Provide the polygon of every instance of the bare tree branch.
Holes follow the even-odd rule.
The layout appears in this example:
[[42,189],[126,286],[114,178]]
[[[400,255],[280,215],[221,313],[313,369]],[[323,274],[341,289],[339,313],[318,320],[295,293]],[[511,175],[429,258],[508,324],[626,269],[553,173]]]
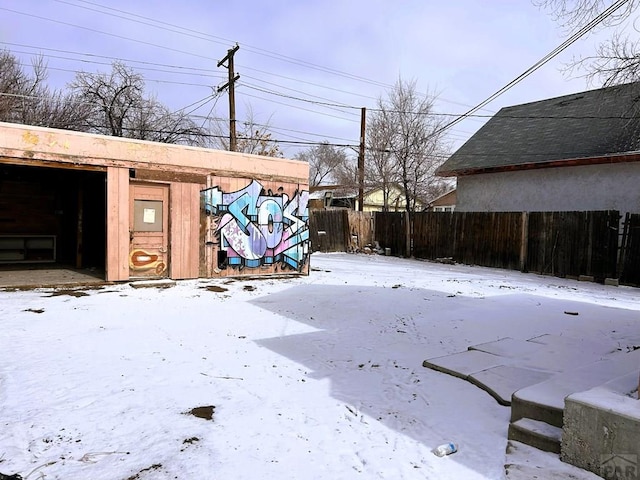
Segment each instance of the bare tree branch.
[[172,112],[155,98],[150,96],[145,96],[145,86],[143,77],[120,62],[113,62],[111,73],[94,73],[80,72],[69,86],[74,93],[92,109],[88,121],[91,131],[102,134],[167,143],[175,143],[202,146],[207,144],[207,133],[183,112]]
[[[611,37],[600,43],[593,55],[574,59],[564,68],[565,72],[572,76],[584,76],[592,84],[608,86],[640,80],[640,50],[638,40],[631,36],[637,36],[637,30],[633,26],[633,34],[624,33],[629,27],[624,23],[636,15],[640,0],[629,0],[598,26],[600,30],[607,28],[612,30]],[[554,20],[564,29],[567,35],[573,34],[611,5],[611,1],[599,0],[532,0],[534,4],[549,11]]]
[[77,96],[58,90],[52,90],[45,84],[47,77],[46,64],[41,56],[32,59],[32,70],[31,74],[23,70],[17,58],[8,51],[0,51],[0,121],[10,122],[48,127],[83,131],[87,129],[86,123],[90,110]]
[[298,153],[295,158],[299,160],[309,162],[310,174],[309,182],[310,186],[318,186],[328,182],[335,183],[339,169],[346,167],[347,161],[347,156],[345,152],[342,148],[334,146],[325,141],[319,145],[311,147],[304,151]]
[[444,117],[433,115],[435,97],[428,95],[424,97],[417,93],[415,81],[405,82],[400,79],[386,97],[378,99],[378,108],[370,118],[367,128],[366,182],[369,188],[382,188],[384,199],[384,209],[388,209],[391,192],[399,186],[403,196],[406,210],[411,213],[417,210],[420,204],[424,204],[440,192],[442,181],[435,176],[435,172],[443,161],[447,152],[447,147],[442,127],[445,121]]

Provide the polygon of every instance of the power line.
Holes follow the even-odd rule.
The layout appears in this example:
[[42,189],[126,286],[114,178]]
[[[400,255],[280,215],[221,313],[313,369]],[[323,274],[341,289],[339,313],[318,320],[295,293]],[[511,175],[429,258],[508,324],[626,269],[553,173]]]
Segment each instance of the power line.
[[[93,32],[111,36],[135,42],[169,50],[177,52],[191,55],[202,58],[211,59],[208,57],[160,45],[123,36],[110,33],[66,22],[56,20],[36,15],[18,11],[2,7],[0,7],[0,10],[3,10],[43,20],[92,31]],[[266,74],[279,77],[297,82],[310,84],[310,85],[353,95],[358,95],[367,98],[374,98],[372,97],[352,92],[345,91],[311,82],[296,79],[282,75],[272,73],[246,66],[244,68]],[[50,58],[60,58],[70,60],[87,62],[88,63],[104,64],[104,63],[93,61],[90,62],[82,59],[74,59],[49,55]],[[148,80],[151,81],[170,83],[176,83],[186,85],[203,86],[205,85],[173,82],[158,80]],[[335,106],[341,106],[344,108],[361,108],[361,107],[341,105],[336,103]],[[264,93],[279,95],[281,95],[274,92],[265,90]],[[134,61],[134,62],[141,63],[153,64],[153,62]],[[51,67],[52,69],[62,71],[71,71],[63,69]],[[55,0],[62,3],[66,3],[70,5],[77,6],[61,0]],[[250,77],[263,82],[265,80]],[[148,70],[157,70],[159,69],[145,68]],[[77,53],[80,55],[90,55],[92,54],[87,54]],[[298,100],[302,100],[291,96],[289,97]],[[36,47],[26,46],[29,48],[38,48]],[[298,108],[300,107],[290,106],[293,108]],[[178,73],[176,72],[165,72],[168,73]],[[207,76],[214,77],[213,75],[205,75]],[[55,49],[46,49],[50,51]],[[316,104],[320,104],[320,102],[316,102]],[[440,100],[447,101],[445,100],[440,98]],[[0,42],[1,43],[8,43],[6,42]],[[91,3],[90,1],[85,3]],[[109,8],[108,6],[103,8]],[[164,23],[163,21],[158,23]],[[27,53],[26,51],[21,53]],[[260,98],[259,96],[254,98]]]
[[[85,0],[75,0],[78,2],[95,6],[107,10],[115,12],[139,19],[137,20],[123,16],[79,5],[63,0],[54,0],[78,8],[82,8],[99,13],[112,16],[130,21],[165,30],[170,27],[169,31],[194,38],[221,44],[238,43],[232,40],[187,28],[170,23],[154,19],[122,10],[106,6],[98,3]],[[389,84],[317,64],[246,44],[242,44],[243,49],[261,55],[290,63],[312,69],[389,89],[395,87]],[[463,103],[450,100],[444,98],[440,98],[441,101],[462,106],[470,106]],[[363,95],[351,92],[347,92],[353,95]],[[240,68],[249,68],[239,64]],[[324,88],[328,88],[321,85],[315,85]]]
[[[186,82],[175,81],[156,79],[144,77],[144,81],[147,82],[163,83],[170,84],[187,86],[191,86],[207,88],[211,88],[211,86],[209,85]],[[56,67],[47,66],[46,68],[49,70],[59,71],[64,72],[77,74],[78,73],[86,73],[81,70],[75,70],[67,69]],[[23,67],[30,67],[30,65],[19,62],[18,64]]]
[[247,88],[271,95],[277,96],[289,99],[313,104],[319,106],[325,107],[348,115],[359,116],[354,112],[346,112],[341,109],[348,108],[358,108],[351,106],[340,104],[316,101],[292,96],[270,90],[265,89],[243,82],[242,85]]
[[448,123],[442,127],[435,133],[439,133],[458,123],[466,118],[494,100],[541,67],[575,42],[617,10],[625,3],[630,0],[618,0],[566,40],[560,45],[550,52],[537,62],[486,99],[457,118]]
[[313,113],[345,121],[349,122],[360,123],[356,120],[353,120],[322,112],[312,110],[297,106],[292,105],[274,100],[249,94],[248,93],[244,93],[245,96],[258,99],[277,104]]
[[45,21],[73,27],[113,37],[146,45],[167,50],[208,60],[213,60],[212,58],[194,53],[156,44],[149,42],[108,32],[98,30],[87,27],[45,17],[33,14],[18,11],[0,6],[0,10],[2,10],[17,14],[39,19]]
[[[159,67],[165,67],[180,70],[191,70],[191,72],[176,71],[156,69],[151,70],[176,74],[195,75],[219,78],[223,78],[223,76],[210,69],[206,69],[194,67],[189,67],[138,60],[126,59],[116,57],[87,53],[30,45],[0,41],[0,44],[15,46],[43,51],[48,51],[95,58],[99,58],[126,63],[134,63]],[[87,63],[93,63],[103,65],[108,65],[107,63],[89,60],[51,55],[45,55],[49,58],[56,58],[82,62]],[[28,54],[33,54],[33,52],[27,52],[16,50],[11,50],[12,54],[13,52]],[[141,66],[136,68],[144,69]]]

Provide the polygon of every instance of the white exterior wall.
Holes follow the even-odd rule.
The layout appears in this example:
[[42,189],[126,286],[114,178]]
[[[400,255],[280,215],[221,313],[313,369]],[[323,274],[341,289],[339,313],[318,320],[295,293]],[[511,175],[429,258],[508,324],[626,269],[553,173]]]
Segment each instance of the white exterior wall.
[[457,211],[578,211],[617,210],[621,212],[640,213],[640,162],[570,167],[548,168],[533,170],[481,174],[457,177]]

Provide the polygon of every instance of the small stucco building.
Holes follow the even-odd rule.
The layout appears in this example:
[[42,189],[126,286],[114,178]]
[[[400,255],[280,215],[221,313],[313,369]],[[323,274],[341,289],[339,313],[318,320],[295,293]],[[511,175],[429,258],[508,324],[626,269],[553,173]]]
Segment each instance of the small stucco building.
[[102,270],[106,281],[121,281],[147,277],[181,279],[249,274],[309,273],[308,190],[308,164],[304,162],[208,149],[150,142],[6,123],[0,123],[0,265],[24,266],[46,262]]
[[456,211],[572,211],[617,210],[621,212],[640,212],[640,84],[632,83],[503,108],[450,157],[438,170],[439,176],[457,176]]

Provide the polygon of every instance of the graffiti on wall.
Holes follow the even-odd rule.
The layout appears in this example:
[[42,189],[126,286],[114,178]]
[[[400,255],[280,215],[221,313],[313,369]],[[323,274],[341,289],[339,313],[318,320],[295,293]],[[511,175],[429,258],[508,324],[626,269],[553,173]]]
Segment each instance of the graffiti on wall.
[[285,193],[266,192],[258,181],[253,180],[248,186],[235,192],[226,193],[215,187],[201,191],[206,213],[215,217],[217,224],[215,230],[219,238],[220,249],[226,252],[227,264],[231,266],[243,266],[254,268],[263,265],[272,265],[280,262],[298,270],[305,264],[309,253],[309,216],[308,209],[309,191],[296,191],[291,198]]

